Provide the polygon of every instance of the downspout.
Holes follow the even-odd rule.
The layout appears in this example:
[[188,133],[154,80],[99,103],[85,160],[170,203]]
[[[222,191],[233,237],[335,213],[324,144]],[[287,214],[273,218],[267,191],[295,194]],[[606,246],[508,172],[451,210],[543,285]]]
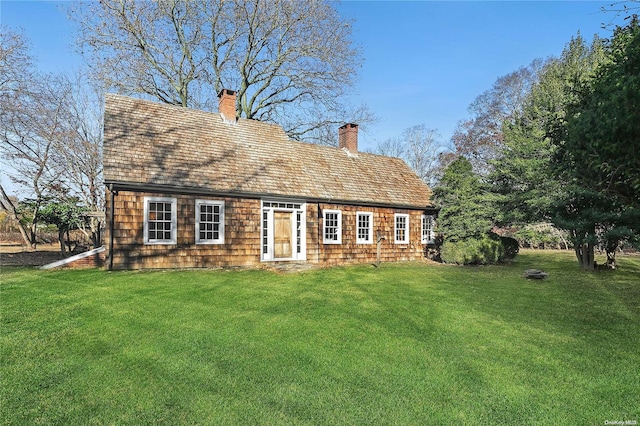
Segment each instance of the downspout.
[[317,221],[316,221],[318,229],[317,250],[317,264],[320,264],[320,250],[322,234],[322,229],[320,223],[321,217],[322,219],[322,214],[320,206],[320,203],[317,203]]
[[114,204],[115,200],[115,193],[113,189],[113,184],[109,184],[110,198],[110,223],[109,228],[110,226],[109,235],[109,258],[108,269],[110,272],[113,268],[113,256],[114,234],[114,214],[115,208]]

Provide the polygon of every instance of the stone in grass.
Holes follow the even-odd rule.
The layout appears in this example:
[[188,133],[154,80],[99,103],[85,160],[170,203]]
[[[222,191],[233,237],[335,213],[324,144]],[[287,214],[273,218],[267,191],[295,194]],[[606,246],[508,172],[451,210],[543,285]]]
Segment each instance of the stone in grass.
[[549,273],[546,273],[540,270],[534,269],[529,269],[525,271],[523,276],[526,278],[531,279],[543,279],[547,277]]

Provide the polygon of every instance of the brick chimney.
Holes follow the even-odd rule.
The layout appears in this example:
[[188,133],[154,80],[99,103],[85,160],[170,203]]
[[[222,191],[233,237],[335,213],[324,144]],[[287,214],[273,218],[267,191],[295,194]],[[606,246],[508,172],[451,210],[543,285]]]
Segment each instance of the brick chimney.
[[222,89],[218,95],[219,101],[219,111],[222,115],[224,120],[230,122],[236,122],[236,92],[228,89]]
[[339,148],[346,148],[349,152],[353,153],[357,153],[358,149],[358,124],[348,123],[339,128]]

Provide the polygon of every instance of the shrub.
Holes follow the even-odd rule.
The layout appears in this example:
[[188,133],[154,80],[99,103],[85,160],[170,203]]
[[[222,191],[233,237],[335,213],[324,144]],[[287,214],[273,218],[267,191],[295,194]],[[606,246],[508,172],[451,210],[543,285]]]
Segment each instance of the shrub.
[[441,252],[441,257],[443,262],[463,265],[472,264],[494,264],[499,262],[504,256],[504,248],[499,238],[495,235],[486,235],[478,239],[471,239],[461,240],[456,242],[444,241]]

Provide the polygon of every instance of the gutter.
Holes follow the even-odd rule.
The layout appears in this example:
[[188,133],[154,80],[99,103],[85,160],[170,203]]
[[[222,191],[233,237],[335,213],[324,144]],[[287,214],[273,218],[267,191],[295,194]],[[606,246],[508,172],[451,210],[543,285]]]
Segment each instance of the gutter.
[[[176,186],[172,185],[151,184],[111,181],[105,181],[112,193],[112,202],[113,200],[114,191],[123,190],[127,191],[144,192],[168,193],[197,195],[203,195],[219,197],[262,199],[270,198],[281,199],[304,200],[308,203],[339,204],[367,207],[372,207],[402,209],[421,210],[431,214],[436,213],[439,209],[433,205],[419,206],[407,204],[393,204],[351,200],[319,198],[291,195],[234,191],[214,191],[205,188]],[[111,220],[113,223],[113,211]]]

